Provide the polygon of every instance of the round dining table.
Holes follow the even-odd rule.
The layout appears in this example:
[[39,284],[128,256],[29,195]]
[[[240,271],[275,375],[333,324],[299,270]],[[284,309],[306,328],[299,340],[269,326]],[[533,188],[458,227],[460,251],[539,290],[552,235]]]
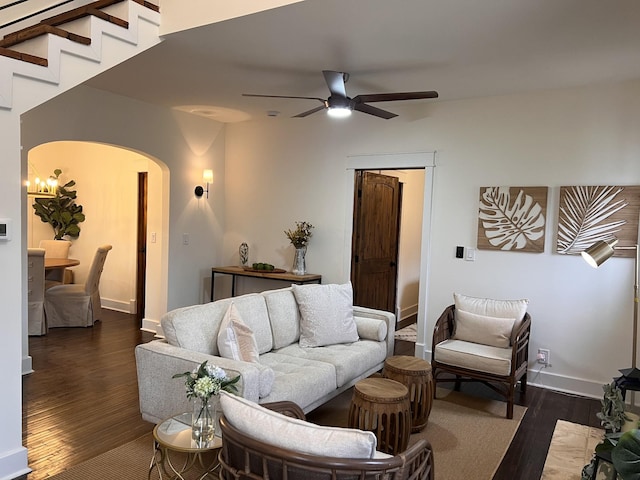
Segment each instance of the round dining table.
[[80,261],[76,259],[68,258],[49,258],[45,257],[44,261],[44,265],[45,271],[56,269],[62,269],[71,267],[79,265]]

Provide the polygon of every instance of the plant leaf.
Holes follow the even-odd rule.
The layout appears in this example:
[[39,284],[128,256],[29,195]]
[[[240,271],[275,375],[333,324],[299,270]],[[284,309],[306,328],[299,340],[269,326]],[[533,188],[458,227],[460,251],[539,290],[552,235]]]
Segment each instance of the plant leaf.
[[533,197],[525,194],[523,190],[519,190],[516,198],[512,201],[509,187],[488,187],[482,195],[479,216],[486,236],[490,244],[503,250],[522,249],[544,236],[545,217],[540,204],[534,201]]
[[607,240],[612,238],[626,222],[623,220],[604,223],[609,217],[628,205],[624,200],[615,200],[616,196],[624,189],[620,187],[606,186],[573,186],[566,189],[560,205],[559,214],[557,250],[560,254],[577,254],[589,247],[597,240]]

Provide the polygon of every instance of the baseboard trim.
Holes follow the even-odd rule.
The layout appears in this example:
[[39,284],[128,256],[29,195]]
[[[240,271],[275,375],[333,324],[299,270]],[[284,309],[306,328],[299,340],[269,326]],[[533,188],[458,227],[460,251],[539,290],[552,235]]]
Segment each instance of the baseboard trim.
[[22,447],[8,452],[0,452],[1,456],[0,457],[0,480],[14,480],[24,478],[24,476],[32,472],[32,470],[28,467],[27,448]]

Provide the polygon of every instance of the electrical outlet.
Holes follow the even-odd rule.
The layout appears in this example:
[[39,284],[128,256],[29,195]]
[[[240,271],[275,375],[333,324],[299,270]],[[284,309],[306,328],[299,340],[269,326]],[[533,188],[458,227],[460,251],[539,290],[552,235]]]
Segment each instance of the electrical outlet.
[[537,357],[537,361],[538,363],[543,365],[550,366],[550,350],[546,349],[539,348],[538,351]]

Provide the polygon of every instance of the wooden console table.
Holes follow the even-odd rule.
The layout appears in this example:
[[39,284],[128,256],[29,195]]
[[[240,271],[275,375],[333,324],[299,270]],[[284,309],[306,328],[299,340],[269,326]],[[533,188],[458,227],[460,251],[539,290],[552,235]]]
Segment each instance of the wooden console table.
[[211,270],[211,280],[210,301],[214,301],[214,290],[215,274],[226,274],[232,276],[231,297],[235,296],[236,279],[238,276],[260,278],[285,281],[300,285],[308,283],[321,283],[321,275],[315,274],[295,275],[290,272],[278,273],[255,271],[249,271],[245,270],[241,267],[235,266],[227,266],[225,267],[213,267]]

